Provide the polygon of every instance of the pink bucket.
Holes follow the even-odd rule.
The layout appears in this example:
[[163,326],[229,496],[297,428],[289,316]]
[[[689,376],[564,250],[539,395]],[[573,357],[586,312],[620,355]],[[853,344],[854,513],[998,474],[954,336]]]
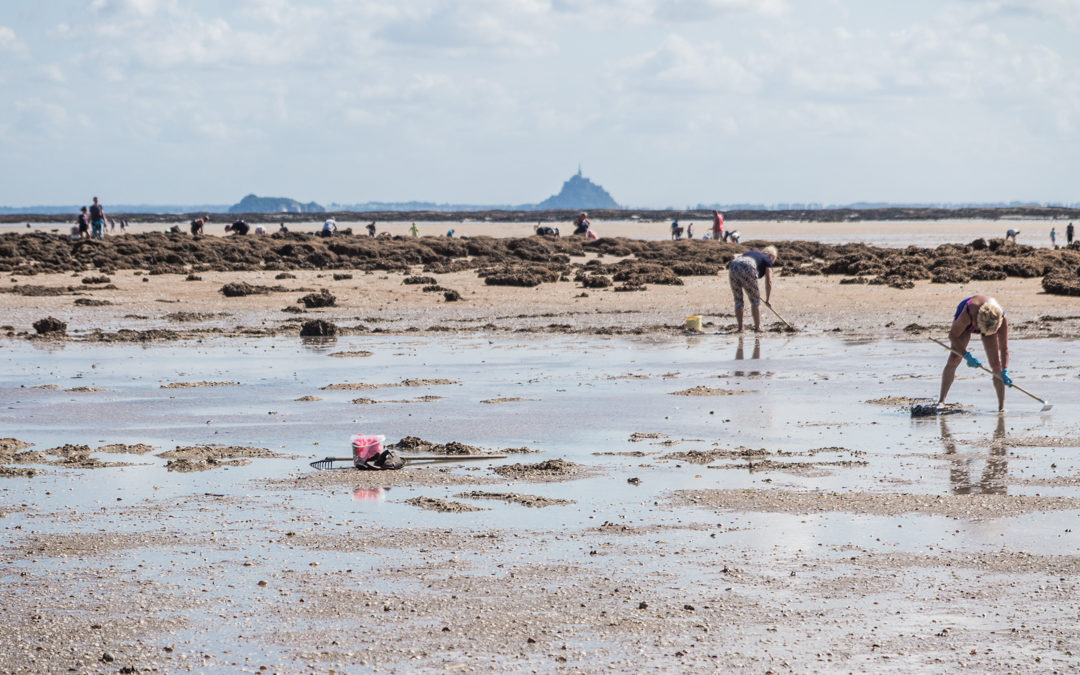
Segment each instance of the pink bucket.
[[382,444],[385,440],[385,436],[381,435],[377,435],[373,436],[369,435],[356,434],[351,437],[354,463],[362,463],[382,453],[383,451]]

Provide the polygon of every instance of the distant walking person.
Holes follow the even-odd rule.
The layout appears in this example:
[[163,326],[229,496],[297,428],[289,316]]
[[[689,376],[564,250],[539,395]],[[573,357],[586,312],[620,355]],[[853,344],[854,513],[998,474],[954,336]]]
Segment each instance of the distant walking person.
[[761,300],[758,279],[765,277],[765,304],[769,306],[772,292],[772,269],[777,258],[777,249],[770,245],[759,251],[749,251],[736,257],[729,265],[729,282],[733,293],[737,326],[737,332],[742,332],[744,327],[744,304],[743,293],[749,298],[755,333],[760,331],[760,306]]
[[370,237],[376,237],[376,226],[375,221],[372,221],[366,228]]
[[1051,231],[1050,232],[1050,236],[1051,242],[1053,247],[1056,248],[1056,228],[1052,227]]
[[78,227],[78,239],[90,239],[90,228],[88,210],[86,206],[83,206],[77,221]]
[[410,231],[411,236],[415,238],[418,237],[419,231],[418,227],[417,227],[415,222],[413,222],[411,226],[409,231]]
[[693,224],[692,222],[688,224],[686,231],[687,236],[688,240],[693,238]]
[[102,206],[99,202],[99,198],[95,196],[92,204],[89,209],[89,213],[91,228],[91,238],[103,239],[104,235],[104,229],[107,223],[107,218]]
[[1020,231],[1013,228],[1007,230],[1006,236],[1006,240],[1011,240],[1015,245],[1016,241],[1016,238]]
[[1067,244],[1072,244],[1074,237],[1074,227],[1071,221],[1066,228],[1066,232]]
[[722,240],[726,241],[727,238],[724,232],[724,216],[717,210],[713,210],[712,239],[716,241]]

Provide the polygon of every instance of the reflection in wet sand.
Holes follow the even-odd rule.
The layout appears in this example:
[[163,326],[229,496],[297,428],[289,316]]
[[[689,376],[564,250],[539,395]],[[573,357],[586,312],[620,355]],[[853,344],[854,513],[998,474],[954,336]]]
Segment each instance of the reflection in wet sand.
[[[744,339],[741,335],[738,339],[734,360],[745,360],[744,349]],[[754,343],[751,360],[759,360],[761,357],[761,339],[756,337]],[[738,370],[733,374],[740,377],[747,376],[758,376],[762,373],[759,370],[749,371],[750,372]]]
[[945,447],[945,454],[949,461],[949,476],[953,494],[959,495],[978,494],[1007,494],[1006,478],[1008,473],[1007,446],[1005,435],[1005,416],[998,415],[995,429],[989,445],[989,453],[985,461],[981,476],[977,482],[972,480],[971,469],[976,460],[970,457],[962,457],[957,453],[956,444],[949,429],[946,416],[939,416],[941,439]]

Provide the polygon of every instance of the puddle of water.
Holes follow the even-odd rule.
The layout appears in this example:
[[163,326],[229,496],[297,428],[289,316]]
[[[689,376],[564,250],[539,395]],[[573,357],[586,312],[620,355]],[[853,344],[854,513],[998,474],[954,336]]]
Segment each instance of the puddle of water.
[[[993,392],[987,380],[961,372],[952,396],[969,404],[974,414],[913,421],[903,406],[867,403],[883,396],[933,397],[943,359],[921,343],[856,341],[810,336],[643,338],[532,335],[528,337],[358,337],[323,343],[275,339],[150,346],[73,344],[51,347],[13,343],[3,353],[0,422],[7,435],[35,443],[37,451],[64,444],[149,443],[160,449],[208,443],[264,447],[302,459],[254,460],[250,465],[193,474],[168,473],[154,455],[103,457],[136,466],[88,471],[49,469],[54,474],[0,483],[0,505],[90,511],[115,503],[214,493],[249,496],[264,509],[270,496],[255,480],[309,471],[306,462],[328,455],[346,455],[351,433],[384,433],[391,441],[409,434],[437,442],[457,440],[495,450],[523,445],[543,450],[543,454],[513,455],[502,463],[530,463],[556,457],[600,468],[595,476],[564,483],[501,483],[482,489],[519,492],[575,500],[576,506],[533,509],[491,501],[477,502],[488,511],[462,514],[428,514],[401,502],[418,495],[450,499],[463,488],[415,487],[356,497],[357,489],[334,489],[332,511],[362,518],[374,514],[386,526],[421,523],[474,528],[585,528],[623,516],[657,522],[670,518],[713,523],[718,514],[689,509],[666,511],[652,505],[678,489],[791,489],[949,494],[995,493],[1077,496],[1076,486],[1044,484],[1041,479],[1078,474],[1075,448],[1009,447],[1009,438],[1077,437],[1078,387],[1063,375],[1080,367],[1074,350],[1063,350],[1053,364],[1041,364],[1035,356],[1061,344],[1026,339],[1017,346],[1012,370],[1030,374],[1031,387],[1056,404],[1051,414],[1038,414],[1039,404],[1010,392],[1010,414],[993,415]],[[866,522],[914,524],[892,540],[903,548],[920,548],[941,537],[932,524],[952,529],[956,522],[932,517],[742,515],[758,542],[796,541],[812,534],[815,544],[839,545],[866,529]],[[748,470],[746,460],[719,460],[711,467],[658,458],[673,451],[744,448],[795,453],[779,461],[865,461],[865,466],[827,467],[807,474]],[[1014,518],[1004,537],[977,538],[984,545],[1055,546],[1042,538],[1075,513]],[[456,384],[352,391],[322,390],[325,385],[348,382],[394,385],[409,379],[452,379]],[[296,506],[326,508],[326,495],[299,491],[289,494]],[[739,393],[703,397],[672,394],[699,386]],[[239,384],[163,390],[164,383],[202,381]],[[329,352],[370,350],[368,358],[338,359]],[[457,465],[454,473],[489,476],[488,469]],[[605,456],[594,453],[644,451],[645,457]],[[657,434],[661,437],[632,443],[633,432]],[[989,525],[960,523],[972,536]],[[103,390],[84,393],[64,391],[81,385]],[[481,403],[495,398],[521,398],[525,401]],[[368,406],[350,402],[360,397],[377,400]],[[57,384],[58,390],[31,389],[42,384]],[[295,401],[305,395],[320,396],[321,401]]]

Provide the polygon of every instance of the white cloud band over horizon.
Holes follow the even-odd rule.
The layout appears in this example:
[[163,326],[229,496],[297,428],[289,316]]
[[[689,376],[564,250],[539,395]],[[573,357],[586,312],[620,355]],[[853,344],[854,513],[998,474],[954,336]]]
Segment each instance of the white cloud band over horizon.
[[679,207],[700,203],[994,202],[1024,200],[1052,203],[1080,203],[1074,176],[1080,152],[1080,0],[912,0],[901,4],[845,0],[408,0],[390,3],[367,0],[57,0],[46,3],[17,0],[0,5],[0,164],[2,205],[84,203],[95,193],[107,203],[232,203],[249,193],[337,203],[414,200],[482,204],[531,203],[552,195],[580,163],[621,204],[632,207]]

